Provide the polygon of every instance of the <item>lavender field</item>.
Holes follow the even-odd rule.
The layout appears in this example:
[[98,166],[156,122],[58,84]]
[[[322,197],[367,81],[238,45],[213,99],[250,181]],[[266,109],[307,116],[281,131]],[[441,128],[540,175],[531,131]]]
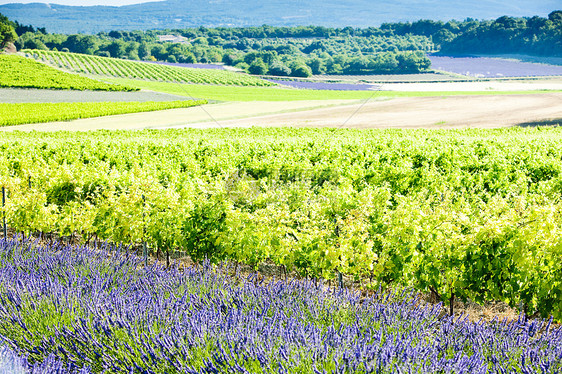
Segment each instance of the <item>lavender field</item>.
[[278,84],[291,87],[300,89],[319,90],[329,90],[352,91],[366,91],[379,90],[381,85],[361,84],[332,83],[328,82],[314,82],[298,81],[284,80],[266,79],[267,81]]
[[181,67],[189,68],[204,69],[225,70],[226,70],[224,65],[212,64],[190,63],[174,63],[159,61],[146,61],[146,62],[155,64],[160,65],[170,66]]
[[144,266],[138,258],[119,252],[108,246],[94,250],[84,247],[56,244],[45,246],[19,240],[1,240],[0,245],[0,371],[22,373],[337,373],[559,373],[562,368],[562,328],[552,326],[546,321],[515,321],[471,322],[464,318],[443,317],[441,306],[426,306],[411,294],[380,294],[373,298],[364,298],[352,291],[329,289],[313,282],[294,281],[274,281],[267,284],[254,275],[244,278],[234,276],[228,267],[205,264],[183,270],[176,267]]
[[483,57],[457,57],[429,55],[433,69],[467,76],[483,78],[522,77],[557,76],[562,76],[562,66],[552,65],[495,58]]

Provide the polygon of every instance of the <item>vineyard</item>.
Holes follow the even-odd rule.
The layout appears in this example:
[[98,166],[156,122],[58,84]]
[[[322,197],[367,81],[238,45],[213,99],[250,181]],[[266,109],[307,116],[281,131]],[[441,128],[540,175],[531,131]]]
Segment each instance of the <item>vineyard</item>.
[[263,263],[275,264],[314,278],[333,279],[341,275],[361,282],[364,288],[394,288],[404,286],[431,293],[442,300],[504,301],[530,315],[550,316],[562,321],[562,218],[561,129],[525,129],[442,131],[370,131],[294,129],[207,130],[33,134],[13,133],[1,137],[0,183],[8,191],[4,211],[9,229],[26,234],[37,232],[80,238],[85,242],[148,243],[148,250],[156,257],[181,251],[196,261],[230,260],[256,266]]
[[210,69],[197,69],[154,64],[143,62],[96,56],[81,54],[39,50],[23,50],[24,54],[39,61],[53,65],[73,72],[112,77],[169,82],[241,86],[275,86],[275,84],[249,75],[224,70]]
[[43,89],[90,90],[113,91],[133,91],[138,89],[125,86],[105,83],[75,74],[67,73],[56,69],[28,58],[12,55],[0,55],[0,87],[38,88]]
[[206,100],[186,100],[182,101],[160,102],[89,102],[67,103],[0,103],[0,127],[24,124],[60,121],[66,121],[76,119],[97,117],[131,113],[155,111],[162,110],[180,108],[186,108],[206,104]]

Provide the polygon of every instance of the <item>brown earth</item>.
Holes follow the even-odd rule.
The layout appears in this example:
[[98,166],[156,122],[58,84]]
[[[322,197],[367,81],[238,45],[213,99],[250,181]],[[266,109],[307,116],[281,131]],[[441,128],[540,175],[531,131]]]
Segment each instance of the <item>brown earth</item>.
[[104,129],[110,129],[131,130],[153,128],[184,127],[189,124],[199,124],[192,127],[221,127],[223,121],[231,119],[252,117],[296,111],[306,111],[314,109],[357,103],[357,100],[324,100],[326,101],[256,102],[233,102],[213,104],[188,108],[183,108],[141,113],[136,113],[59,122],[22,125],[17,126],[1,127],[0,131],[11,131],[15,130],[28,131],[56,131],[60,130],[77,131],[84,131]]
[[534,124],[551,124],[562,123],[562,92],[537,94],[425,97],[400,98],[383,101],[348,101],[282,102],[236,102],[207,105],[200,107],[145,113],[139,113],[61,122],[4,127],[2,131],[18,130],[31,131],[79,130],[83,131],[102,129],[187,128],[293,126],[302,127],[368,128],[492,128]]
[[[402,98],[385,101],[371,101],[358,104],[297,112],[262,116],[219,122],[224,127],[273,126],[376,128],[468,128],[472,127],[483,128],[506,127],[532,123],[562,120],[562,93],[542,94],[482,96],[424,97]],[[210,128],[217,125],[208,124]]]

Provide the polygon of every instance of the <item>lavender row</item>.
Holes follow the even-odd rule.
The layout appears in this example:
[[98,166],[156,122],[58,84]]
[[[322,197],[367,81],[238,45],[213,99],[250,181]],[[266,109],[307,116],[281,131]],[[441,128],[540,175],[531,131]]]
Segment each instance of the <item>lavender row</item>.
[[300,89],[323,90],[329,90],[352,91],[362,91],[379,90],[380,86],[376,85],[362,84],[347,84],[339,83],[317,82],[294,81],[284,80],[266,79],[267,81],[278,84],[296,88]]
[[238,282],[228,276],[228,269],[205,264],[185,270],[143,266],[138,258],[124,255],[110,247],[95,249],[55,245],[47,247],[28,242],[1,240],[0,245],[0,334],[2,341],[20,356],[19,363],[30,373],[40,366],[51,365],[53,373],[304,373],[504,373],[556,373],[562,370],[562,330],[542,321],[485,322],[473,323],[465,319],[441,318],[441,306],[424,306],[412,295],[383,295],[367,300],[350,291],[331,291],[321,285],[301,281],[262,283],[255,275]]
[[562,75],[562,66],[542,64],[495,58],[479,57],[458,57],[429,55],[433,69],[474,77],[492,78],[511,77],[555,76]]
[[224,65],[213,64],[209,64],[187,63],[176,63],[157,61],[144,61],[146,62],[161,65],[180,67],[188,68],[203,69],[225,70],[226,70]]

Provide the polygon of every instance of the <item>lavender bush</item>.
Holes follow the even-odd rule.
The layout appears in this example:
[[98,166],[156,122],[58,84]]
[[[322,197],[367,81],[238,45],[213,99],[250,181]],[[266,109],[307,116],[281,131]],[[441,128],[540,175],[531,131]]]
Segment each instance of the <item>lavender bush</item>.
[[455,73],[468,76],[488,78],[511,77],[555,76],[562,75],[562,66],[517,61],[513,60],[495,58],[479,57],[463,57],[441,56],[429,55],[428,57],[431,61],[432,69]]
[[138,258],[123,255],[109,247],[95,249],[57,245],[47,247],[27,242],[1,240],[0,245],[0,333],[4,342],[26,357],[24,364],[32,373],[33,365],[51,365],[51,372],[138,373],[505,373],[558,373],[562,368],[562,329],[543,321],[484,322],[474,323],[462,318],[440,318],[441,306],[424,306],[416,298],[406,294],[365,299],[350,291],[331,291],[321,285],[301,281],[261,283],[255,275],[241,282],[229,277],[226,269],[205,265],[184,270],[156,266],[144,267]]

